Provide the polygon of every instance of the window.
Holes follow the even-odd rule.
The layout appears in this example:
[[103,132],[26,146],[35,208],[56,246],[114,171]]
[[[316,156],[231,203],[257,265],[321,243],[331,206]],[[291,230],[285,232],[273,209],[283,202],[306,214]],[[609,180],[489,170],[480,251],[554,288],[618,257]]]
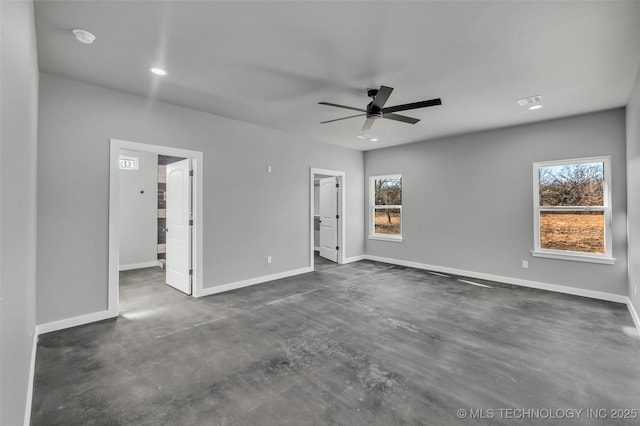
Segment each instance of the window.
[[139,161],[138,157],[124,156],[121,155],[119,161],[119,165],[120,169],[125,170],[138,170],[139,166]]
[[604,263],[615,263],[612,257],[611,226],[611,209],[609,197],[610,179],[610,162],[608,157],[534,163],[533,171],[534,177],[534,239],[535,243],[534,256]]
[[396,241],[402,241],[402,179],[401,175],[388,175],[386,176],[376,176],[370,177],[370,223],[369,238]]

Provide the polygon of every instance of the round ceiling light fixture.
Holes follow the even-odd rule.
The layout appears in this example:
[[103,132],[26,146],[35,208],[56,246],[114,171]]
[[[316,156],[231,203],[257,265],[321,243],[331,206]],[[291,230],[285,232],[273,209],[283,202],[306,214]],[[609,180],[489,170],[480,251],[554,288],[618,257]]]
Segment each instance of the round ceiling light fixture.
[[157,67],[153,67],[149,70],[154,74],[160,76],[166,76],[167,74],[167,73],[164,69]]
[[79,29],[74,29],[72,32],[78,41],[84,44],[91,44],[95,41],[96,37],[91,33],[85,30]]

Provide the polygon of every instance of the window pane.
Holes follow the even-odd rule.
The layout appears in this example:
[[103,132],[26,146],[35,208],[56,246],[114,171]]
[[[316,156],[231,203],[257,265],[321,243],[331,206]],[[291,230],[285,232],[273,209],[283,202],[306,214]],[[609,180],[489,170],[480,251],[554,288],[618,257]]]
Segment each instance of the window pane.
[[402,179],[399,177],[395,178],[385,178],[375,179],[375,205],[402,205]]
[[119,162],[120,169],[131,170],[137,170],[138,168],[138,158],[136,157],[120,157]]
[[604,206],[604,163],[599,161],[594,163],[581,163],[553,166],[538,167],[539,179],[539,206]]
[[394,235],[401,236],[401,216],[399,208],[390,208],[388,209],[375,209],[374,232],[376,234]]
[[604,211],[593,212],[579,211],[568,212],[552,211],[540,211],[540,247],[545,249],[561,250],[605,254],[604,223]]

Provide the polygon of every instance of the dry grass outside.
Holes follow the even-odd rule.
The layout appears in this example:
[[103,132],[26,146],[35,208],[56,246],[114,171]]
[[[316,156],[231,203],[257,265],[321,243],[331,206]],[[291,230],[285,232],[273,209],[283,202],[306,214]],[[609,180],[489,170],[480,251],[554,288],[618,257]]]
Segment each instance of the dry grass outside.
[[376,234],[395,235],[401,235],[400,210],[398,209],[389,209],[387,215],[387,211],[375,211],[374,231]]
[[[541,248],[547,249],[604,254],[605,250],[604,227],[604,212],[583,212],[579,213],[573,212],[569,213],[561,212],[540,212],[540,226]],[[390,209],[387,211],[376,211],[375,215],[374,230],[375,234],[392,235],[401,235],[400,211],[396,209]]]
[[548,249],[583,252],[604,254],[605,250],[604,227],[604,216],[603,212],[587,212],[579,213],[573,212],[569,213],[561,212],[540,212],[540,240],[541,248]]

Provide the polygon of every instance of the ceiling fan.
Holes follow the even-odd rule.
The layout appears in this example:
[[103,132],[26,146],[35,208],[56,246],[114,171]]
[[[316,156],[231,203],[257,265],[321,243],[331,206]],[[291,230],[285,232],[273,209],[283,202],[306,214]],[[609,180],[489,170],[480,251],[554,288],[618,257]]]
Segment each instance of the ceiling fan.
[[387,86],[382,86],[378,89],[368,89],[367,94],[372,100],[365,109],[358,108],[325,102],[319,102],[319,104],[353,110],[363,112],[359,114],[327,121],[321,122],[321,124],[333,122],[361,116],[366,116],[366,120],[362,129],[363,131],[371,128],[376,119],[383,118],[407,123],[411,124],[415,124],[421,120],[394,113],[396,112],[434,106],[443,104],[440,98],[389,107],[383,107],[394,89]]

